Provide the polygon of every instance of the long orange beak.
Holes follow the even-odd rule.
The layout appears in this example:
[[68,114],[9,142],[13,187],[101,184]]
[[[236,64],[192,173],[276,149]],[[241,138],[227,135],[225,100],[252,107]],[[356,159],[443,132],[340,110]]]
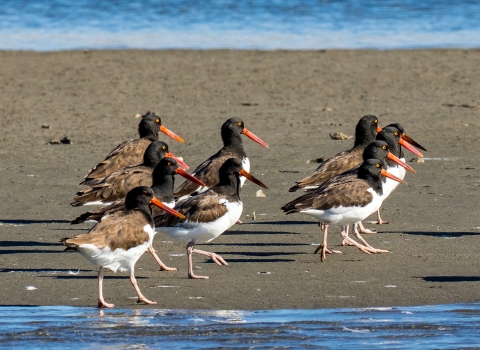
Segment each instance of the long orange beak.
[[184,219],[185,217],[184,215],[173,209],[164,204],[156,198],[154,196],[150,202],[150,204],[154,205],[168,213],[179,218]]
[[377,133],[380,133],[382,130],[383,129],[379,126],[377,126]]
[[382,175],[391,179],[398,182],[402,183],[407,184],[407,182],[395,176],[388,172],[384,169],[381,170],[381,175]]
[[411,144],[416,147],[422,149],[422,150],[427,151],[427,149],[426,149],[418,143],[404,133],[401,137],[403,139]]
[[206,184],[202,182],[202,181],[188,173],[184,170],[181,168],[177,168],[176,171],[176,173],[182,176],[190,181],[195,183],[205,188]]
[[404,147],[411,152],[420,157],[424,157],[425,156],[407,141],[402,136],[399,140],[399,144]]
[[257,179],[252,175],[243,169],[242,168],[239,172],[240,174],[256,184],[266,189],[268,189],[268,187],[259,180]]
[[391,160],[403,167],[409,171],[413,173],[416,173],[416,170],[415,170],[410,166],[394,155],[390,152],[388,152],[387,157]]
[[183,143],[184,141],[184,140],[168,129],[162,125],[161,125],[159,129],[162,132],[168,136],[178,141]]
[[254,141],[267,148],[269,148],[269,146],[262,140],[254,134],[246,129],[247,128],[243,128],[242,133]]
[[189,169],[189,166],[177,157],[172,154],[173,153],[167,152],[168,153],[164,156],[167,157],[172,158],[176,160],[179,165],[185,169]]

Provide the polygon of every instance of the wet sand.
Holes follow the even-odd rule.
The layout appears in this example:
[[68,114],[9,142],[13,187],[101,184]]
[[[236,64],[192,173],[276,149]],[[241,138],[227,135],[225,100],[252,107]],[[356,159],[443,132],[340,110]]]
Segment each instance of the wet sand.
[[[77,253],[64,253],[59,239],[86,232],[91,224],[70,225],[69,221],[86,210],[69,206],[87,170],[105,157],[111,149],[124,140],[137,136],[135,114],[151,110],[162,116],[163,124],[186,140],[184,144],[161,137],[175,154],[181,155],[192,168],[221,148],[220,125],[234,115],[244,119],[246,127],[270,144],[269,150],[245,138],[244,143],[254,174],[269,186],[264,199],[254,196],[259,187],[249,182],[241,189],[244,204],[243,225],[236,225],[217,239],[198,248],[220,253],[230,264],[223,268],[200,256],[193,257],[197,273],[210,276],[210,280],[188,280],[184,244],[170,242],[168,237],[158,234],[153,242],[161,258],[179,272],[159,272],[153,259],[146,253],[136,264],[136,277],[145,296],[158,302],[157,308],[194,309],[250,309],[356,307],[475,302],[480,301],[480,255],[477,251],[480,232],[478,213],[480,159],[477,142],[480,136],[480,50],[346,51],[89,51],[45,53],[21,52],[0,52],[0,114],[2,129],[0,140],[2,200],[0,204],[0,287],[3,305],[57,305],[96,306],[97,294],[96,269]],[[287,192],[293,182],[312,172],[318,164],[307,164],[306,160],[329,156],[351,147],[353,140],[332,140],[329,135],[339,131],[353,136],[355,123],[364,114],[376,114],[382,126],[396,122],[403,124],[408,134],[427,148],[425,163],[410,163],[419,173],[406,175],[407,185],[399,186],[383,204],[383,218],[391,222],[376,228],[379,234],[364,236],[372,246],[392,251],[387,254],[366,255],[354,247],[342,247],[338,227],[330,230],[329,246],[342,251],[343,255],[329,255],[324,263],[313,253],[322,236],[314,219],[303,215],[284,215],[278,208],[300,194]],[[136,307],[135,293],[125,273],[106,273],[105,298],[120,308]],[[73,144],[49,145],[49,141],[67,136]],[[407,161],[415,156],[406,152]]]

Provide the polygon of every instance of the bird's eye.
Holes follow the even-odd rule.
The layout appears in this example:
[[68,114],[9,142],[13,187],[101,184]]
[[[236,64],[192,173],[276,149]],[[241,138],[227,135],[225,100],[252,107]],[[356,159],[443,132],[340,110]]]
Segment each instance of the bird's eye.
[[149,194],[145,191],[143,191],[143,195],[147,195]]
[[166,148],[166,146],[163,146],[162,149],[165,150]]
[[160,119],[158,117],[155,121],[156,123],[160,123]]
[[382,149],[385,150],[388,148],[384,145],[383,147],[382,145]]
[[236,123],[240,126],[242,126],[242,122],[240,122]]
[[171,164],[173,163],[169,161],[167,164],[169,166],[173,165]]
[[399,132],[394,132],[394,135],[397,136],[399,135]]
[[377,118],[374,122],[376,125],[378,122]]
[[380,168],[381,166],[378,162],[376,165],[377,168]]

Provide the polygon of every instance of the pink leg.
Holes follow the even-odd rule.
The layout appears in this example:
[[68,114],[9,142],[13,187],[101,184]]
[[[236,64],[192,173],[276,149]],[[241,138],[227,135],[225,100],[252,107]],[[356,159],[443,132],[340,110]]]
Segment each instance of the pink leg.
[[372,221],[368,223],[375,224],[380,224],[378,225],[385,224],[389,224],[389,222],[387,221],[382,220],[381,216],[380,215],[380,209],[378,209],[377,212],[377,221]]
[[[366,229],[363,225],[362,222],[359,222],[353,225],[354,229],[352,230],[355,232],[359,232],[363,234],[374,234],[378,232],[375,230]],[[360,230],[357,229],[357,225],[358,226]]]
[[210,278],[207,276],[203,276],[195,275],[193,272],[193,264],[192,257],[193,253],[204,255],[205,255],[211,258],[216,264],[221,265],[228,265],[228,264],[221,256],[217,254],[196,249],[194,249],[194,242],[189,242],[187,245],[188,268],[188,277],[194,279],[206,279]]
[[177,271],[177,269],[166,266],[160,259],[156,253],[152,245],[150,245],[148,249],[148,250],[152,255],[160,267],[160,270],[163,271]]
[[326,254],[342,254],[342,252],[337,250],[332,250],[327,248],[327,237],[329,224],[323,224],[324,230],[323,228],[324,234],[324,236],[322,244],[315,250],[314,254],[321,250],[321,261],[323,262],[326,258]]
[[368,244],[358,232],[357,230],[354,230],[354,233],[361,243],[359,243],[354,240],[347,235],[346,232],[348,232],[348,225],[343,227],[342,228],[342,233],[341,233],[344,240],[348,240],[351,244],[349,245],[353,245],[360,249],[363,252],[367,254],[374,253],[379,253],[390,252],[387,250],[383,250],[374,248]]
[[155,302],[151,301],[144,297],[142,293],[140,291],[139,287],[138,287],[136,279],[134,275],[134,273],[132,270],[130,277],[131,284],[132,284],[137,294],[138,298],[137,303],[139,303],[143,302],[146,304],[157,304],[157,302]]
[[115,306],[114,304],[109,304],[105,302],[103,295],[103,268],[104,267],[100,266],[98,274],[98,283],[99,291],[98,308],[103,308],[101,307],[107,308],[111,308]]

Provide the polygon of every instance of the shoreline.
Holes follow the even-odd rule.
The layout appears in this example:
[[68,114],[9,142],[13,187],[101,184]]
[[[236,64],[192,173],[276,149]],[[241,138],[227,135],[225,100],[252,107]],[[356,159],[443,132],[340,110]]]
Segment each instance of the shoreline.
[[[95,306],[97,295],[96,269],[79,254],[63,253],[59,239],[86,232],[90,224],[70,226],[69,221],[87,210],[68,206],[86,172],[120,142],[137,136],[135,114],[152,110],[162,117],[163,124],[185,140],[184,144],[161,137],[193,169],[221,147],[220,126],[229,117],[240,116],[248,129],[270,144],[267,150],[244,137],[243,142],[250,159],[252,174],[269,186],[265,198],[254,197],[258,187],[247,183],[240,193],[244,203],[243,225],[236,225],[211,243],[198,246],[222,255],[230,265],[223,268],[202,257],[194,256],[194,263],[209,281],[187,280],[184,244],[169,242],[166,236],[157,235],[153,243],[164,263],[179,268],[179,272],[158,272],[154,260],[145,255],[136,263],[136,276],[142,293],[159,304],[150,306],[136,305],[127,274],[106,272],[104,290],[106,300],[115,303],[117,309],[136,307],[183,309],[238,309],[242,310],[398,306],[478,302],[480,277],[475,268],[480,262],[476,247],[480,231],[475,209],[480,200],[476,170],[480,168],[480,157],[474,144],[479,137],[480,50],[449,49],[411,50],[335,50],[313,51],[183,50],[136,50],[37,52],[0,51],[0,115],[5,132],[0,139],[2,161],[0,183],[3,193],[0,239],[2,305],[44,305]],[[307,164],[306,160],[331,156],[352,146],[353,140],[332,140],[329,135],[339,131],[351,136],[357,121],[364,114],[376,114],[382,127],[400,121],[409,135],[428,149],[426,163],[408,163],[418,171],[405,177],[409,186],[400,186],[382,205],[382,216],[391,224],[375,227],[380,233],[363,237],[374,247],[391,250],[388,254],[367,255],[352,247],[341,247],[337,227],[329,234],[330,247],[341,250],[343,255],[329,255],[324,263],[313,252],[322,239],[316,221],[304,215],[284,215],[279,208],[301,194],[287,192],[293,182],[312,172],[318,164]],[[49,145],[49,141],[67,136],[72,140],[72,145]],[[415,157],[406,151],[407,161]],[[257,220],[250,220],[255,210]]]

